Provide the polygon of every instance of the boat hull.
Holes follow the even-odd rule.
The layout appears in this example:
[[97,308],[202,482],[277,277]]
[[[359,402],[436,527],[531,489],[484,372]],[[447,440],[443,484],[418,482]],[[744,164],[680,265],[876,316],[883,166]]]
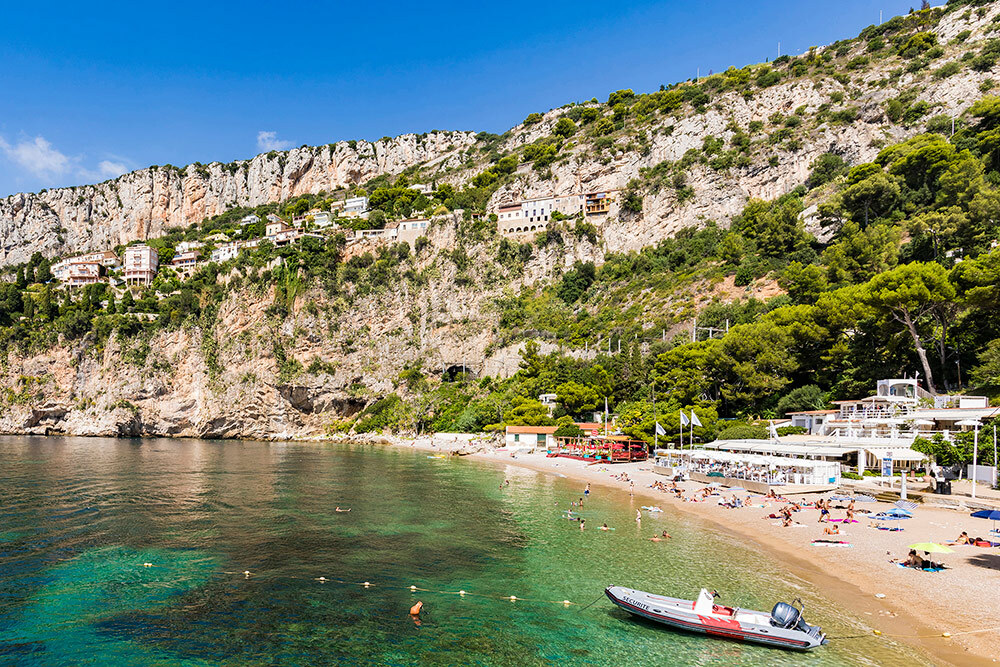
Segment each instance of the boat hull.
[[794,651],[807,651],[822,645],[825,641],[821,633],[812,634],[794,629],[786,629],[762,623],[750,623],[738,620],[739,614],[770,618],[768,613],[762,612],[738,612],[728,617],[724,614],[700,614],[695,612],[693,601],[664,597],[620,587],[610,587],[604,592],[615,605],[632,614],[663,625],[682,630],[734,641],[755,643]]

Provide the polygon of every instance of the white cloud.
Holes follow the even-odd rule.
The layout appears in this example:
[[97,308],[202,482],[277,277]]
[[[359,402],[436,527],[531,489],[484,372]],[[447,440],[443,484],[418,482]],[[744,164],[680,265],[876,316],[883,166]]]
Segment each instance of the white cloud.
[[106,178],[115,178],[129,171],[129,168],[121,161],[103,160],[98,165],[98,170],[101,177]]
[[72,160],[52,146],[49,142],[39,135],[32,139],[26,139],[13,145],[9,144],[4,138],[0,136],[0,150],[12,161],[20,167],[39,177],[48,179],[67,173],[72,166]]
[[257,142],[258,148],[264,151],[281,150],[286,150],[292,146],[291,142],[278,139],[275,131],[259,131],[257,137]]

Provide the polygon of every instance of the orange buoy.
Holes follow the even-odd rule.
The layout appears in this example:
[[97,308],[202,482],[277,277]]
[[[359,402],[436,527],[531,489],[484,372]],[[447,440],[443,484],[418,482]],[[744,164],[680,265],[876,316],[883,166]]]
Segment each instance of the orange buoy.
[[411,616],[419,616],[423,605],[422,601],[417,601],[417,603],[412,606],[409,612]]

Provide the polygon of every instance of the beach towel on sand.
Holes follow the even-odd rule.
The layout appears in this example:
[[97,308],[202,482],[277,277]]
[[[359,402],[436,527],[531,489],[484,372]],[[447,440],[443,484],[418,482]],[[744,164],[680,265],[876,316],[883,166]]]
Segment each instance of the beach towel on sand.
[[840,547],[838,548],[852,547],[853,545],[849,542],[837,540],[830,540],[819,539],[811,541],[813,546],[824,547]]
[[927,572],[941,572],[946,568],[937,566],[933,567],[917,568],[913,568],[909,567],[903,563],[898,562],[894,564],[898,567],[905,569],[912,569],[921,570]]

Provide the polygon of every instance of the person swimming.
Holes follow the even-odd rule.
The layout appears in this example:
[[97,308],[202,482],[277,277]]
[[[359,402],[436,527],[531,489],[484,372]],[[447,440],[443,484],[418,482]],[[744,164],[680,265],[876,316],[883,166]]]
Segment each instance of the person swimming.
[[600,528],[600,530],[606,531],[611,530],[605,522]]
[[337,512],[350,512],[351,510],[351,508],[343,509],[338,506],[337,506],[334,511]]
[[423,605],[422,601],[417,601],[410,609],[409,613],[416,626],[420,626],[421,622],[420,615]]

